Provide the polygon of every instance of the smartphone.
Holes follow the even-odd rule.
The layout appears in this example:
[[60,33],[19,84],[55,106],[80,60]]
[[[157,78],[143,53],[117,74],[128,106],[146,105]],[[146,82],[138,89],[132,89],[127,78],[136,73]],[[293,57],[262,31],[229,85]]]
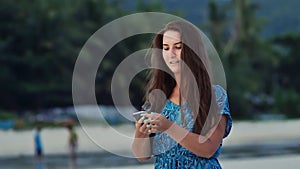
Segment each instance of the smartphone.
[[133,113],[134,118],[138,121],[141,117],[142,118],[141,114],[144,114],[148,112],[145,111],[140,111]]

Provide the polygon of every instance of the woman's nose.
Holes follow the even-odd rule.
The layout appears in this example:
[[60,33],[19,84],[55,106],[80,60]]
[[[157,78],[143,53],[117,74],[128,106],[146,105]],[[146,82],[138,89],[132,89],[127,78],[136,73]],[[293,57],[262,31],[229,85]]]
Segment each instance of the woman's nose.
[[174,48],[173,47],[170,51],[170,56],[172,57],[176,57],[176,52]]

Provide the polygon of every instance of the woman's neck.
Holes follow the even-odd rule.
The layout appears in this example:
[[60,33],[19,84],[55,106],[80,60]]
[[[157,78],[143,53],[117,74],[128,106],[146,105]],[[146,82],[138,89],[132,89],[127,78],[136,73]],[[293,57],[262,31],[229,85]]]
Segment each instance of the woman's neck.
[[178,83],[174,88],[169,98],[169,100],[173,102],[174,103],[179,105],[180,103],[180,89]]
[[180,73],[176,73],[175,75],[174,73],[174,77],[176,82],[176,87],[177,85],[179,89],[180,85]]
[[174,87],[172,92],[169,98],[169,100],[173,102],[174,103],[179,105],[180,103],[180,73],[175,73],[174,76],[176,82],[176,86]]

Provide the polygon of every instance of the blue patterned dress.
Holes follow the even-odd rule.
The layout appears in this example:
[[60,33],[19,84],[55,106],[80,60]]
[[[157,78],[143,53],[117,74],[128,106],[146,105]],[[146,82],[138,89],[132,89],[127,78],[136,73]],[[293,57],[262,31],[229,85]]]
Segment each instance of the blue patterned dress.
[[[155,169],[176,169],[174,168],[183,169],[221,169],[220,165],[217,158],[221,152],[222,143],[220,143],[220,146],[211,158],[204,158],[196,155],[190,151],[183,147],[171,138],[165,133],[156,133],[153,140],[152,153],[157,158],[154,165]],[[187,108],[185,113],[185,119],[188,123],[184,126],[182,125],[181,120],[180,106],[174,103],[169,100],[167,100],[164,108],[161,114],[170,120],[190,131],[192,131],[194,122],[191,111],[190,112]],[[218,105],[223,107],[221,114],[227,115],[227,124],[224,136],[223,138],[227,137],[230,132],[232,124],[232,119],[230,114],[227,96],[226,92],[220,85],[215,85],[214,88]],[[187,105],[184,103],[183,107]]]

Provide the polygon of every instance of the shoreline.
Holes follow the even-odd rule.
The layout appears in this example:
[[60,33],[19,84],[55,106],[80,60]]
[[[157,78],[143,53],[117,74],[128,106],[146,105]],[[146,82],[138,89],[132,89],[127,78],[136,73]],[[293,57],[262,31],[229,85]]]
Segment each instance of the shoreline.
[[[274,121],[252,122],[243,121],[241,122],[234,122],[231,132],[228,138],[225,138],[223,143],[224,151],[228,148],[249,145],[261,145],[286,143],[300,140],[300,133],[295,131],[300,125],[300,119],[296,120],[282,120]],[[78,126],[74,128],[78,136],[79,147],[78,148],[78,153],[88,153],[110,152],[125,156],[132,156],[127,152],[131,152],[131,144],[133,140],[134,132],[134,124],[127,124],[125,125],[116,126],[90,125]],[[34,147],[33,136],[35,131],[33,130],[17,131],[9,130],[7,131],[0,131],[1,144],[0,151],[0,157],[10,157],[26,155],[34,155]],[[41,135],[45,155],[58,154],[68,154],[69,151],[68,146],[68,131],[64,128],[46,128],[42,130]]]
[[[265,169],[270,168],[274,169],[289,168],[297,168],[297,163],[300,159],[300,133],[295,130],[300,124],[300,118],[299,120],[277,121],[255,122],[235,122],[229,137],[224,140],[223,147],[223,151],[219,159],[223,168]],[[79,141],[78,156],[76,163],[77,168],[102,169],[106,168],[111,169],[148,169],[153,168],[153,159],[144,164],[140,164],[133,156],[130,149],[131,149],[132,138],[134,134],[134,124],[125,124],[127,125],[114,126],[92,125],[78,126],[74,128],[77,133]],[[20,168],[29,169],[34,168],[36,164],[34,153],[34,144],[33,140],[34,130],[17,131],[10,130],[6,131],[0,131],[1,144],[0,151],[0,161],[2,168],[15,169]],[[70,159],[68,145],[68,132],[66,128],[46,128],[41,131],[41,136],[45,152],[43,162],[46,168],[75,169],[74,164]],[[107,149],[112,152],[116,154],[107,153]],[[288,167],[284,166],[288,163]]]

